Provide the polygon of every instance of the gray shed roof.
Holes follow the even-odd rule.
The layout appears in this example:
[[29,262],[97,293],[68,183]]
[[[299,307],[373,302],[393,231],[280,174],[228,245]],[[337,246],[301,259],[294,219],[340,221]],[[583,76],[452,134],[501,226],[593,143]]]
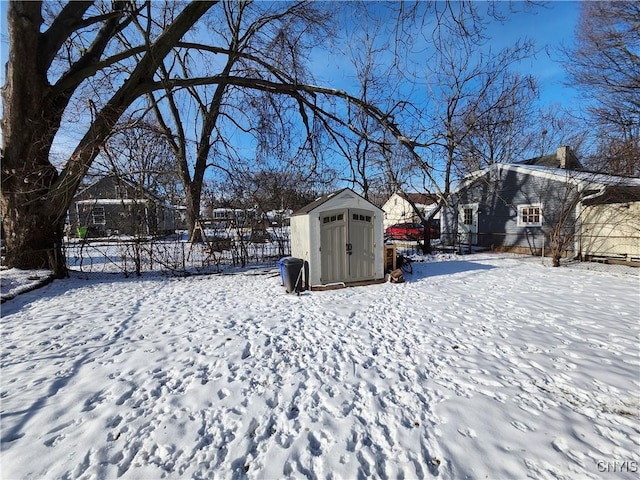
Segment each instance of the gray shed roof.
[[319,207],[331,199],[344,192],[348,191],[357,196],[370,203],[374,207],[378,210],[381,209],[372,203],[365,199],[360,195],[355,192],[351,189],[347,187],[323,196],[322,196],[293,213],[292,216],[304,215],[308,214],[315,209]]

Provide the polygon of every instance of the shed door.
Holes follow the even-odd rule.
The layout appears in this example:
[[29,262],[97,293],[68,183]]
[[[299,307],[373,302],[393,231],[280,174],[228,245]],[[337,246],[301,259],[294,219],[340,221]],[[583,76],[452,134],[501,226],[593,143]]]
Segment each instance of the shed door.
[[460,243],[474,245],[478,245],[478,203],[474,204],[467,204],[459,206],[458,223],[458,232],[460,236]]
[[373,279],[375,267],[373,232],[373,225],[374,217],[373,212],[364,210],[345,210],[336,212],[329,212],[321,214],[321,237],[320,246],[321,268],[321,282],[325,284],[336,282],[348,282]]
[[349,239],[349,246],[348,250],[349,258],[349,280],[353,281],[368,280],[373,278],[375,266],[373,234],[373,213],[369,211],[349,210],[349,223],[348,227]]
[[346,213],[342,211],[321,214],[321,233],[320,246],[321,268],[321,282],[324,284],[343,281],[347,278],[347,228]]

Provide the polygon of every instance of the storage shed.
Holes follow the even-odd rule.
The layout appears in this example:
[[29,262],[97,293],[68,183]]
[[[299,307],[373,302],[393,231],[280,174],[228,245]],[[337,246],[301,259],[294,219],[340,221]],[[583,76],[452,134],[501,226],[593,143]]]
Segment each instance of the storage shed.
[[350,189],[345,188],[316,200],[294,213],[291,218],[291,256],[305,260],[304,287],[310,289],[319,288],[323,286],[339,284],[373,283],[384,278],[384,268],[383,211]]

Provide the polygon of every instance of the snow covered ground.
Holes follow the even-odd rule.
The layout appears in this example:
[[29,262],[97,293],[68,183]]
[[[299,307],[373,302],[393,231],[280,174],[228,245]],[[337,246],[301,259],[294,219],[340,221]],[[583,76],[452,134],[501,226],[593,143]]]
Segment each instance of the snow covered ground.
[[[537,259],[478,254],[464,257],[448,256],[417,264],[405,284],[385,284],[295,295],[285,294],[277,269],[185,278],[73,275],[2,303],[0,412],[1,416],[1,479],[50,478],[431,478],[637,478],[640,460],[640,284],[637,270],[628,267],[624,273],[543,267]],[[2,271],[3,291],[18,272]]]

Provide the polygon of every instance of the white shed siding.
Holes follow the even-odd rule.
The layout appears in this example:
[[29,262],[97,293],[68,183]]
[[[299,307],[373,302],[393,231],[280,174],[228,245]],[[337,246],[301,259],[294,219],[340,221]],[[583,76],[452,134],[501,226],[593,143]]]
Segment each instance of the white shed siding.
[[312,211],[307,216],[309,223],[309,238],[308,238],[310,247],[309,264],[310,265],[309,282],[311,286],[320,284],[321,269],[320,234],[320,211]]
[[309,241],[311,237],[309,223],[309,216],[295,216],[291,218],[290,226],[291,224],[291,232],[295,232],[295,235],[291,234],[291,256],[309,261],[310,257],[310,251],[311,247]]

